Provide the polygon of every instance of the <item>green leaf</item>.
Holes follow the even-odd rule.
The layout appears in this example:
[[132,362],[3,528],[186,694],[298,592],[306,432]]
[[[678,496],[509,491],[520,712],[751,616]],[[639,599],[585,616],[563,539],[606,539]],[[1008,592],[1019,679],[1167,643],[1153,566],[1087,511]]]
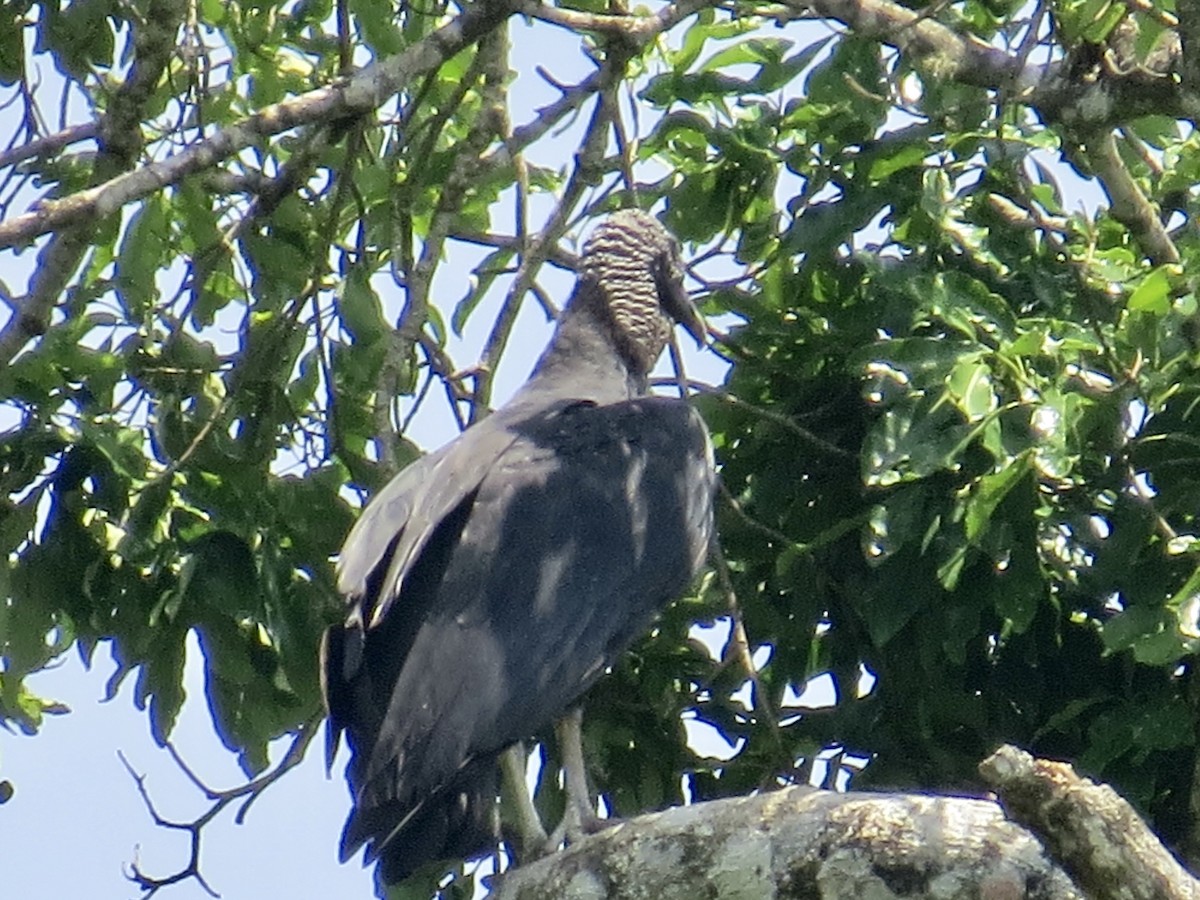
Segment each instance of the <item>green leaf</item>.
[[1106,649],[1111,652],[1126,649],[1156,634],[1160,633],[1165,621],[1162,611],[1142,606],[1132,606],[1104,624],[1101,631]]
[[356,342],[366,345],[374,344],[390,329],[383,315],[382,302],[371,284],[367,273],[357,266],[348,274],[343,283],[338,309],[343,325]]
[[996,411],[999,403],[993,386],[991,368],[983,361],[970,358],[960,359],[951,371],[947,384],[948,393],[968,421],[975,422]]
[[[16,82],[20,77],[24,69],[25,52],[24,35],[24,28],[15,27],[15,22],[13,27],[0,29],[0,86],[9,86]],[[4,802],[4,797],[0,802]]]
[[1191,714],[1187,704],[1180,698],[1171,698],[1142,708],[1134,721],[1134,733],[1136,742],[1142,747],[1153,750],[1170,750],[1183,746],[1192,746],[1195,742],[1195,735],[1190,726]]
[[183,685],[183,671],[186,654],[185,639],[187,631],[164,625],[157,629],[148,657],[141,666],[135,692],[135,701],[140,709],[149,709],[152,736],[160,746],[164,746],[170,737],[186,695]]
[[869,170],[869,178],[875,182],[882,182],[897,172],[922,165],[924,161],[930,152],[930,146],[919,144],[904,144],[897,147],[885,156],[877,156],[872,160]]
[[224,529],[207,533],[194,542],[180,575],[179,592],[190,619],[207,617],[213,611],[240,618],[256,616],[261,613],[262,601],[253,553],[247,543],[239,536]]
[[133,217],[123,239],[116,262],[116,280],[118,294],[128,318],[134,322],[140,323],[145,319],[158,296],[157,279],[159,269],[166,264],[168,227],[166,202],[161,195],[153,195],[145,200]]
[[976,542],[989,528],[993,517],[998,507],[1012,489],[1029,473],[1031,466],[1030,454],[1024,454],[995,472],[980,477],[965,507],[964,525],[968,541]]
[[869,434],[865,447],[863,480],[869,486],[887,487],[904,481],[928,476],[938,471],[956,468],[958,451],[970,438],[972,431],[942,396],[924,396],[914,401],[902,403],[886,411]]
[[468,321],[480,302],[487,294],[488,290],[502,272],[506,269],[513,257],[513,250],[506,248],[501,248],[488,255],[475,269],[475,276],[472,280],[465,295],[456,303],[451,316],[450,325],[455,335],[461,337]]
[[1144,277],[1128,298],[1127,307],[1130,311],[1145,312],[1155,315],[1164,315],[1170,311],[1171,278],[1178,272],[1179,267],[1175,265],[1164,265],[1156,268]]
[[[351,13],[362,30],[368,47],[373,51],[377,58],[382,58],[392,55],[402,49],[403,43],[400,30],[397,26],[395,8],[385,0],[354,0],[348,5]],[[409,18],[424,18],[418,16]]]

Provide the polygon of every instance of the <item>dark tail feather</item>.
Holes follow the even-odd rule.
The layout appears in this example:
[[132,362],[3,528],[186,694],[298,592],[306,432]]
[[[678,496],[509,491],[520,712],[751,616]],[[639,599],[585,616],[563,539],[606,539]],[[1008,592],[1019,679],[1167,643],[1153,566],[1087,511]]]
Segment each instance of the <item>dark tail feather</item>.
[[335,625],[326,630],[320,646],[320,666],[321,688],[328,716],[325,751],[327,772],[331,771],[341,732],[361,720],[364,700],[361,696],[368,687],[362,683],[361,664],[362,660],[363,635],[360,628]]
[[364,861],[378,860],[376,879],[382,895],[384,886],[399,883],[427,864],[436,861],[465,859],[482,855],[494,849],[499,841],[499,817],[497,803],[499,776],[495,756],[472,761],[444,788],[426,800],[415,810],[404,810],[398,804],[390,803],[365,812],[356,810],[346,825],[342,841],[343,860],[364,840],[370,840]]

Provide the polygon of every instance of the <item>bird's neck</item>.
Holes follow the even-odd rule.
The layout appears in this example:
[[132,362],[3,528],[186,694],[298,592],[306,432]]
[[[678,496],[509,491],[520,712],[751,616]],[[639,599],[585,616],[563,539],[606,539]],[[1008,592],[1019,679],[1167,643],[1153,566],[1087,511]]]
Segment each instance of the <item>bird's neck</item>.
[[604,403],[613,402],[648,393],[647,374],[637,366],[615,332],[616,326],[610,317],[606,318],[595,299],[577,292],[561,315],[552,340],[537,364],[529,383],[531,387],[547,387],[560,392],[568,381],[575,397]]

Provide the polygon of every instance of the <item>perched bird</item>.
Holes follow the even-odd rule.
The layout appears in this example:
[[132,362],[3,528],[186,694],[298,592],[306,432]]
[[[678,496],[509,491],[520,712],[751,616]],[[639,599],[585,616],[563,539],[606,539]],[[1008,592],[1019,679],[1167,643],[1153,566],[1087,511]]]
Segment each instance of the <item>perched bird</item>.
[[445,446],[407,467],[372,500],[348,536],[339,561],[338,587],[349,603],[348,618],[326,635],[322,676],[329,717],[330,760],[343,730],[353,754],[346,773],[355,806],[342,835],[342,861],[365,843],[381,884],[395,884],[429,861],[471,857],[497,846],[497,756],[508,747],[547,726],[571,707],[650,623],[657,611],[683,591],[704,562],[712,527],[713,461],[707,430],[699,416],[684,400],[648,395],[648,376],[677,322],[702,341],[703,323],[684,291],[678,243],[655,219],[639,211],[621,211],[599,224],[584,248],[577,285],[531,378],[508,403]]

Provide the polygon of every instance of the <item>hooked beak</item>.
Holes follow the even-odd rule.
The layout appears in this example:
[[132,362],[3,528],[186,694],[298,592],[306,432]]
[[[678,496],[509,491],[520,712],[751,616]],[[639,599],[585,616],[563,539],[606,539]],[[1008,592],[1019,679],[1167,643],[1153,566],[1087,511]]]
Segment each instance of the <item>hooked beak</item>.
[[660,303],[665,312],[675,321],[684,327],[687,332],[695,339],[699,348],[707,345],[707,328],[703,318],[695,307],[683,286],[681,279],[674,277],[667,271],[668,266],[665,260],[660,260],[655,267],[655,280]]

